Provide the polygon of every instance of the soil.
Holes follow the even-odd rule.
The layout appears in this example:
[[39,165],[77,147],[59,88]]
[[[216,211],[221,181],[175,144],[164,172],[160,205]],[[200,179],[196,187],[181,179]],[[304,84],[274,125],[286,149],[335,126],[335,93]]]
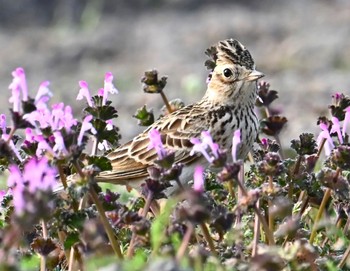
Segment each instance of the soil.
[[288,127],[281,136],[283,143],[289,145],[289,141],[303,132],[317,132],[317,116],[327,114],[327,106],[331,101],[331,94],[335,92],[350,94],[350,1],[309,0],[279,1],[183,1],[146,1],[148,5],[135,0],[128,4],[112,5],[96,6],[97,1],[85,1],[77,16],[67,1],[53,7],[46,7],[39,1],[25,14],[21,8],[7,6],[8,12],[3,9],[0,13],[1,28],[0,37],[0,84],[2,96],[0,103],[3,113],[7,110],[10,93],[7,89],[11,79],[11,71],[20,65],[25,68],[31,96],[34,96],[41,81],[49,80],[54,94],[53,102],[64,101],[72,105],[77,115],[81,115],[84,103],[75,100],[79,88],[78,80],[86,80],[94,93],[103,85],[104,72],[111,71],[115,76],[115,83],[120,93],[112,98],[121,116],[115,123],[120,127],[124,142],[143,129],[137,126],[132,114],[145,103],[157,111],[162,106],[160,96],[143,94],[140,80],[145,70],[156,68],[161,75],[168,75],[167,95],[170,99],[181,98],[187,103],[195,102],[205,93],[207,72],[203,64],[206,59],[204,50],[221,39],[233,37],[239,40],[248,48],[255,59],[258,70],[265,73],[265,80],[271,84],[271,88],[279,91],[279,98],[274,104],[275,109],[288,118]]

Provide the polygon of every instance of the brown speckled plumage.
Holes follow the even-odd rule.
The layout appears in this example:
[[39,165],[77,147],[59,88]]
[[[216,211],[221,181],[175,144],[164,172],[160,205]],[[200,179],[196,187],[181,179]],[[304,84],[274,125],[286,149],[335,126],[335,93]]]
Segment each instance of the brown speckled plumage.
[[97,176],[97,181],[119,184],[124,184],[137,188],[142,180],[147,176],[147,168],[152,165],[157,153],[152,149],[148,149],[149,142],[148,133],[150,129],[154,128],[160,131],[165,147],[175,152],[175,161],[186,164],[184,172],[180,177],[182,182],[187,183],[192,177],[194,165],[198,163],[205,163],[204,159],[199,155],[190,156],[192,146],[190,139],[194,137],[198,138],[203,130],[209,130],[214,140],[224,148],[231,149],[233,132],[237,129],[241,129],[242,143],[239,149],[239,157],[245,157],[256,139],[258,128],[258,121],[254,113],[254,105],[256,97],[256,80],[264,75],[256,71],[254,62],[248,50],[239,42],[233,39],[220,41],[216,46],[215,67],[205,95],[200,101],[182,108],[160,119],[143,132],[127,143],[121,146],[107,155],[113,165],[113,170],[102,172]]

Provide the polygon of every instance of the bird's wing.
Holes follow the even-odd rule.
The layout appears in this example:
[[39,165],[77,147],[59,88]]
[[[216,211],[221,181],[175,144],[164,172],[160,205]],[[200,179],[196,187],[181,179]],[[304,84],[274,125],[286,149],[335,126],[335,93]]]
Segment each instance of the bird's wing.
[[113,170],[109,171],[101,172],[97,179],[100,181],[123,184],[128,183],[134,179],[147,177],[147,168],[152,165],[157,158],[157,152],[153,149],[147,149],[150,143],[148,133],[152,128],[156,129],[160,132],[162,141],[166,149],[171,151],[175,151],[175,162],[190,163],[199,156],[189,154],[193,145],[190,141],[191,138],[200,136],[201,131],[205,130],[207,126],[205,119],[205,113],[197,105],[189,105],[174,112],[158,120],[142,133],[137,136],[132,140],[121,146],[107,155],[112,164]]

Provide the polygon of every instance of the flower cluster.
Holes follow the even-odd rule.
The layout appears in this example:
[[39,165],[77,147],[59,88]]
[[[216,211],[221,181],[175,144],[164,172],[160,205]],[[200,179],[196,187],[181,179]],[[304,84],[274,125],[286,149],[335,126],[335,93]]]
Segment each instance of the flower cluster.
[[344,118],[342,126],[339,120],[336,116],[332,116],[332,118],[330,124],[330,129],[328,123],[323,122],[321,121],[319,125],[320,129],[322,130],[317,139],[317,144],[319,148],[324,140],[324,144],[325,152],[326,156],[329,156],[332,150],[335,146],[332,136],[333,134],[337,136],[339,144],[343,144],[344,140],[348,127],[350,123],[350,106],[349,106],[344,109],[345,116],[344,114]]
[[8,169],[10,174],[7,181],[8,190],[7,193],[12,199],[13,208],[14,214],[13,218],[17,225],[24,229],[28,229],[28,226],[38,223],[40,219],[47,219],[51,216],[55,206],[52,194],[54,188],[57,184],[56,175],[57,175],[57,171],[55,167],[51,166],[49,161],[46,157],[40,158],[42,159],[31,158],[24,164],[23,169],[14,164],[10,165]]
[[[160,268],[152,260],[154,255],[177,268],[185,266],[188,270],[213,268],[264,270],[325,269],[325,260],[343,270],[349,254],[345,243],[349,224],[350,192],[349,178],[350,162],[349,130],[350,112],[350,98],[337,92],[330,107],[331,118],[319,118],[320,134],[303,133],[290,145],[296,155],[282,147],[278,136],[288,119],[277,115],[270,105],[279,97],[266,81],[259,84],[257,105],[262,116],[261,131],[273,139],[260,137],[247,164],[243,166],[241,154],[241,130],[233,131],[231,149],[224,150],[208,131],[203,131],[198,138],[190,138],[192,158],[203,157],[201,165],[184,165],[178,162],[175,151],[165,148],[166,134],[156,129],[148,129],[149,148],[155,163],[147,169],[148,174],[139,189],[141,197],[125,192],[117,193],[98,185],[98,172],[112,169],[109,159],[100,151],[119,146],[119,129],[112,124],[118,115],[108,96],[118,92],[113,83],[113,75],[109,72],[105,74],[103,86],[91,95],[87,81],[79,81],[76,99],[85,101],[82,118],[75,117],[71,106],[62,102],[51,105],[50,100],[53,95],[48,81],[41,83],[34,99],[29,96],[24,68],[18,68],[12,73],[13,79],[10,85],[12,110],[10,123],[4,114],[0,114],[0,169],[6,171],[8,190],[0,190],[0,267],[18,269],[24,265],[24,258],[39,259],[41,270],[64,269],[69,258],[68,270],[85,269],[85,258],[95,259],[111,252],[111,247],[120,260],[118,266],[123,269],[144,268],[153,269]],[[165,77],[158,80],[158,72],[146,72],[142,80],[145,92],[160,94],[164,98]],[[154,122],[153,112],[143,107],[135,117],[146,127]],[[183,106],[180,102],[166,103],[166,115]],[[209,69],[215,66],[215,48],[206,52],[213,59],[206,62]],[[183,183],[183,175],[193,171],[193,182]],[[65,190],[61,193],[52,193],[61,182]],[[168,198],[165,205],[158,206],[156,199]],[[326,158],[319,155],[324,147]],[[24,133],[18,133],[18,129],[24,129]],[[123,261],[124,253],[129,259]],[[326,260],[319,255],[328,255]],[[29,256],[37,253],[39,257]],[[127,252],[120,251],[122,246]]]

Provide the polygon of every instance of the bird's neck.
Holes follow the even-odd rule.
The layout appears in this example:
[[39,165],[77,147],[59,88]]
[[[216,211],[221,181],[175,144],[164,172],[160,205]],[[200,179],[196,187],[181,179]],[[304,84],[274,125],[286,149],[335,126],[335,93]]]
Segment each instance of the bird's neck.
[[245,107],[247,106],[253,108],[256,100],[257,94],[256,82],[238,81],[233,84],[223,86],[219,86],[213,82],[209,82],[207,90],[202,100],[202,101],[212,105],[213,106],[221,106],[225,105],[230,106],[241,106]]

